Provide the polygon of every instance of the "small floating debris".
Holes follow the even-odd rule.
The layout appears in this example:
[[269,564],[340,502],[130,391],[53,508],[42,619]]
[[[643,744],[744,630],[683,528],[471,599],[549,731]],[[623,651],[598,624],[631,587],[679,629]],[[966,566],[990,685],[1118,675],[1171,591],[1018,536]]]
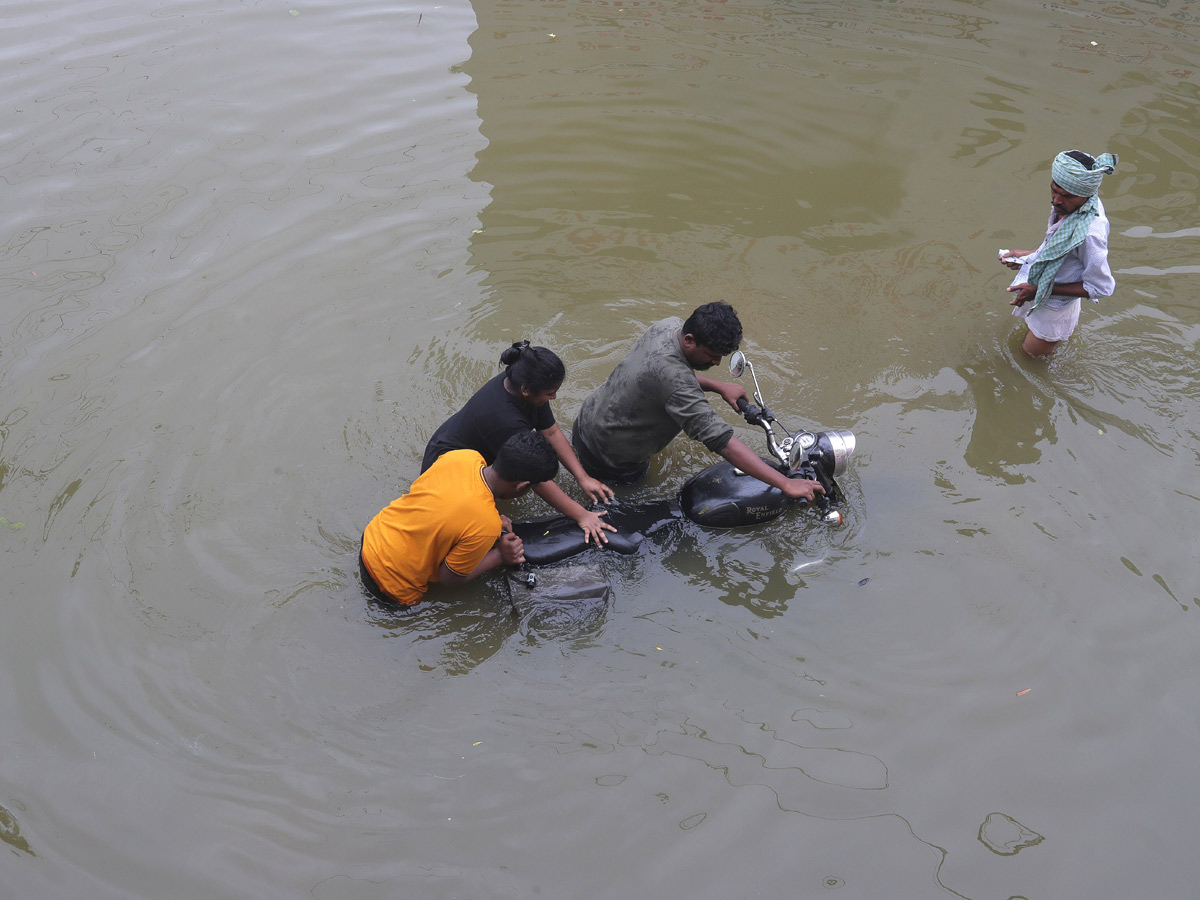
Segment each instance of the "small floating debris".
[[978,830],[978,838],[986,847],[999,856],[1012,856],[1029,847],[1035,846],[1043,841],[1044,837],[1006,814],[994,812],[989,814]]

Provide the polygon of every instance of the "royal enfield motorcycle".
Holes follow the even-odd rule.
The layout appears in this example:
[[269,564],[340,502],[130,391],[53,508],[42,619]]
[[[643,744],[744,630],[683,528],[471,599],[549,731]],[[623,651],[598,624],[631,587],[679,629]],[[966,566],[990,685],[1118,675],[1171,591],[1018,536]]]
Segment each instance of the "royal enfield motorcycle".
[[[782,491],[739,470],[725,459],[691,476],[674,499],[635,504],[613,504],[607,508],[606,520],[619,530],[605,533],[609,541],[601,550],[585,542],[583,532],[566,516],[515,522],[513,528],[524,543],[526,563],[510,571],[506,579],[509,595],[524,627],[578,628],[604,613],[611,591],[601,566],[570,558],[584,554],[637,553],[645,539],[671,524],[686,520],[706,528],[728,529],[757,525],[779,518],[792,504],[806,506],[808,501],[789,499]],[[818,481],[822,488],[812,504],[819,520],[829,526],[842,525],[845,497],[837,481],[845,472],[857,445],[854,433],[848,430],[812,431],[787,429],[765,403],[751,362],[738,350],[730,358],[730,372],[739,379],[748,371],[754,386],[752,403],[742,397],[738,407],[745,421],[762,429],[770,455],[762,459],[789,477]]]

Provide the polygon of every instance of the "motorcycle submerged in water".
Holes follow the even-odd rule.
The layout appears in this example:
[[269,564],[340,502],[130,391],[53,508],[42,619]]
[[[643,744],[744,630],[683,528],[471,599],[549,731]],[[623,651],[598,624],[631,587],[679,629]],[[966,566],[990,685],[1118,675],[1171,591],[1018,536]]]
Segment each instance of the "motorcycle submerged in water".
[[[779,518],[792,504],[807,506],[807,501],[788,498],[782,491],[739,470],[725,459],[690,477],[676,499],[637,504],[612,504],[605,518],[619,530],[606,533],[609,542],[601,549],[587,543],[575,522],[564,516],[515,522],[512,529],[524,542],[526,563],[509,571],[505,580],[508,596],[521,622],[522,631],[562,631],[582,629],[602,618],[611,597],[611,586],[599,559],[608,555],[637,553],[645,540],[667,526],[685,520],[707,528],[725,529],[757,525]],[[730,357],[730,372],[739,379],[748,371],[754,385],[753,404],[742,397],[738,407],[745,421],[762,429],[771,455],[763,460],[789,477],[818,481],[824,492],[816,494],[813,505],[820,521],[831,526],[842,525],[845,497],[836,480],[845,473],[857,443],[852,430],[815,431],[789,431],[765,404],[752,364],[740,350]]]

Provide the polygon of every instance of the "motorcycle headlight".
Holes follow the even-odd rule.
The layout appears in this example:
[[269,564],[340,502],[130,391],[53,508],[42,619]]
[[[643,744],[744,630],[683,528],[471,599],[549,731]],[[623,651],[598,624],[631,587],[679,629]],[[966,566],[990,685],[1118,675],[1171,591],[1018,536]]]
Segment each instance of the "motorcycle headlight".
[[856,439],[853,431],[840,430],[818,433],[801,432],[794,436],[789,456],[790,467],[795,470],[807,461],[819,469],[829,478],[838,478],[845,472],[856,445]]

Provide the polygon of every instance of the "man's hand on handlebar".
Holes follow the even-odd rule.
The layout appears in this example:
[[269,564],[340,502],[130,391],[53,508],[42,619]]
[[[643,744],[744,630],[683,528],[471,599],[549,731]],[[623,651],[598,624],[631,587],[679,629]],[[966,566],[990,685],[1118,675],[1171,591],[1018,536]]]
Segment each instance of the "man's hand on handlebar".
[[824,493],[824,490],[820,483],[814,480],[794,478],[788,478],[782,490],[790,499],[803,499],[809,501],[813,501],[817,492]]
[[740,411],[738,402],[739,398],[743,400],[747,399],[747,394],[746,390],[743,386],[730,382],[723,382],[713,381],[714,392],[718,393],[731,407],[734,411]]

